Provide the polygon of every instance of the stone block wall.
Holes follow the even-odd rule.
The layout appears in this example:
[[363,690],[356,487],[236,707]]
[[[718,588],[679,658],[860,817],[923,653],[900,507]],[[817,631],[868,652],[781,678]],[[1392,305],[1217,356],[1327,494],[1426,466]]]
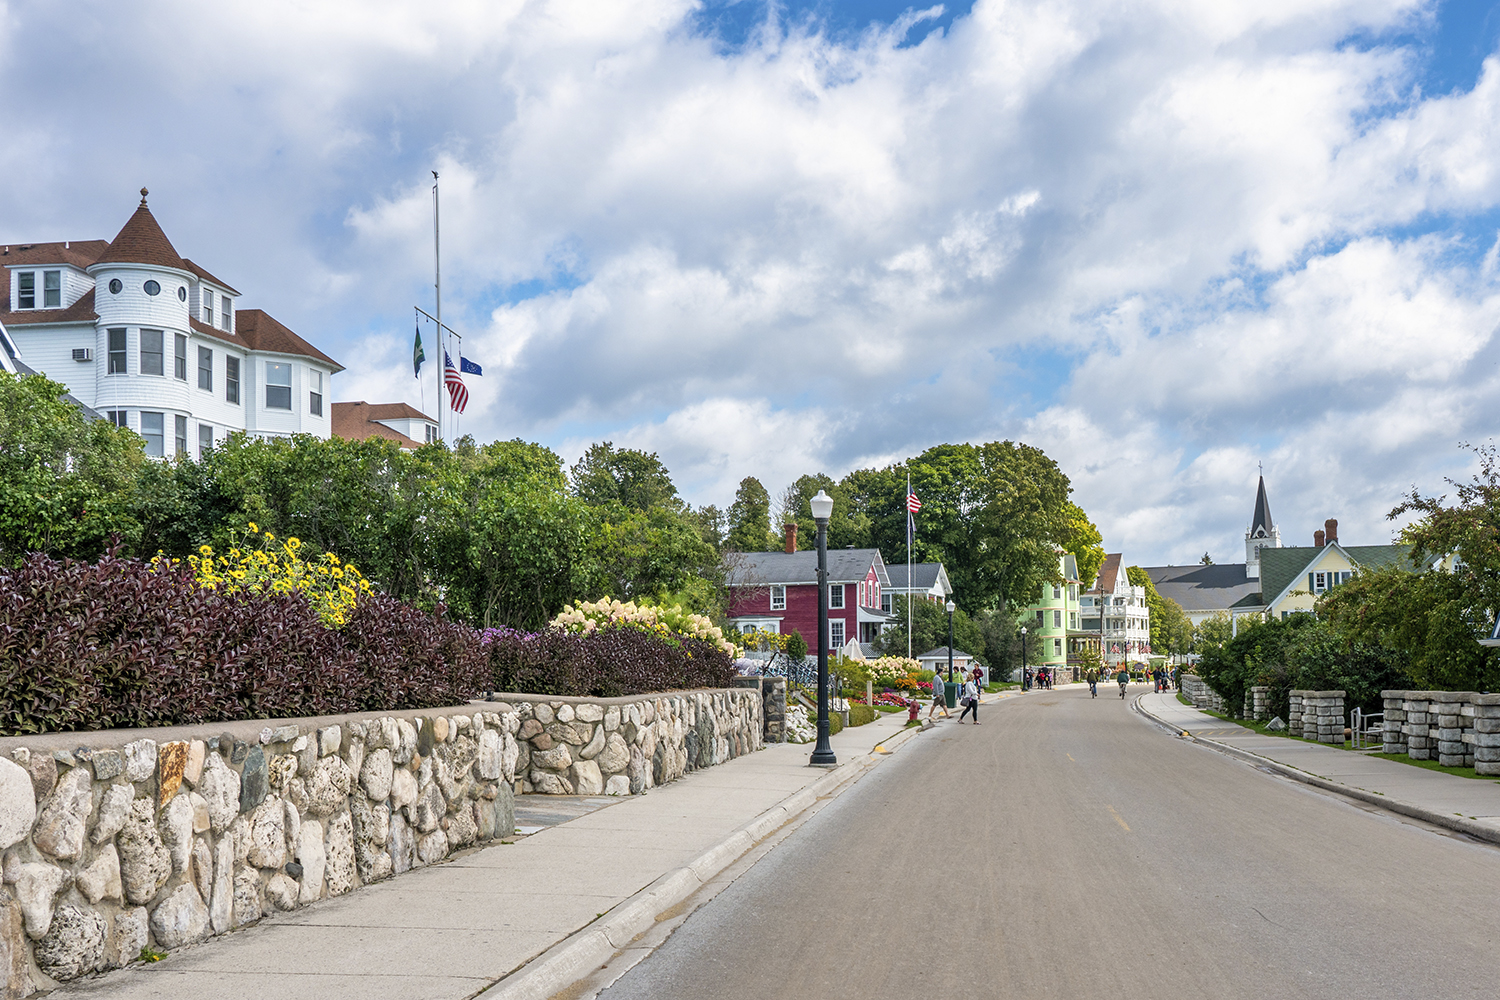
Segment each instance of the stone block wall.
[[1181,690],[1192,702],[1195,708],[1202,710],[1224,711],[1224,703],[1222,698],[1210,689],[1206,682],[1196,675],[1184,673],[1181,677]]
[[1303,690],[1290,692],[1300,697],[1300,711],[1298,715],[1298,730],[1303,738],[1329,744],[1343,744],[1346,722],[1344,711],[1345,691],[1320,691]]
[[638,794],[686,774],[763,748],[764,701],[760,691],[749,687],[607,699],[566,698],[500,693],[490,695],[517,744],[514,767],[515,791],[522,793],[598,795]]
[[440,860],[456,850],[514,832],[513,784],[519,752],[517,714],[475,711],[408,718],[348,718],[316,728],[287,725],[263,729],[256,740],[224,735],[161,742],[143,737],[118,746],[56,750],[16,748],[0,760],[0,846],[5,887],[0,890],[0,963],[5,973],[3,998],[18,998],[88,973],[137,960],[144,946],[168,951],[391,875]]
[[1303,736],[1303,707],[1302,700],[1303,692],[1298,690],[1291,690],[1288,696],[1289,703],[1288,716],[1288,732],[1290,736],[1299,738]]
[[1479,774],[1500,775],[1500,695],[1470,692],[1389,690],[1382,692],[1385,710],[1384,753],[1404,753],[1412,759],[1433,760],[1444,766],[1472,766]]
[[1252,704],[1253,720],[1262,721],[1269,718],[1268,704],[1269,700],[1269,686],[1251,686],[1250,691]]

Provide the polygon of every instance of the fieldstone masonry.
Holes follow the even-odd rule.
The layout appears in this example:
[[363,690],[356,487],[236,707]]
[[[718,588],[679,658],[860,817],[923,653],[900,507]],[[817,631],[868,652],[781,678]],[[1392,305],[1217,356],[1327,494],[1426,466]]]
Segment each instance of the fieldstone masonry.
[[1346,721],[1344,711],[1345,692],[1340,690],[1332,691],[1301,690],[1290,693],[1300,696],[1300,711],[1297,715],[1298,729],[1294,735],[1299,734],[1306,739],[1329,744],[1342,744],[1345,740]]

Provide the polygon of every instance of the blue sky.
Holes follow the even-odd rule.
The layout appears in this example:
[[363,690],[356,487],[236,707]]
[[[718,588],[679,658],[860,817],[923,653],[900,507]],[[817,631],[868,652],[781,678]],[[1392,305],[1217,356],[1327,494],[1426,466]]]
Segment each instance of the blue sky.
[[726,504],[743,475],[758,475],[774,493],[799,474],[886,463],[946,440],[1024,439],[1056,457],[1113,549],[1140,563],[1237,558],[1261,462],[1285,539],[1302,542],[1329,516],[1352,543],[1388,540],[1386,513],[1413,484],[1432,491],[1473,464],[1458,443],[1490,439],[1500,416],[1500,161],[1500,16],[1494,3],[1411,0],[1047,0],[1010,0],[914,9],[892,3],[618,0],[214,4],[43,4],[0,1],[0,76],[4,89],[0,240],[109,238],[130,214],[140,185],[176,246],[348,366],[332,385],[335,398],[436,403],[409,378],[413,304],[432,309],[430,169],[443,173],[444,318],[465,333],[464,353],[485,366],[461,426],[478,437],[542,440],[571,460],[598,438],[659,452],[692,502]]

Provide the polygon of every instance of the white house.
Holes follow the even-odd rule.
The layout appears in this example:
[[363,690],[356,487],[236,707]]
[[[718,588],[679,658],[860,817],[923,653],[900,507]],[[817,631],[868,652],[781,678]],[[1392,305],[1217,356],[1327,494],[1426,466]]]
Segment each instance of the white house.
[[143,188],[141,203],[114,240],[4,245],[0,252],[0,317],[22,362],[67,386],[70,395],[115,423],[141,433],[151,456],[200,455],[233,431],[245,431],[262,437],[305,433],[326,438],[331,434],[330,378],[343,367],[261,310],[240,308],[238,290],[177,253],[148,208]]
[[1150,652],[1150,615],[1144,587],[1130,585],[1121,553],[1107,554],[1093,589],[1079,597],[1082,631],[1098,633],[1101,641],[1101,653],[1106,663],[1112,665],[1141,662]]

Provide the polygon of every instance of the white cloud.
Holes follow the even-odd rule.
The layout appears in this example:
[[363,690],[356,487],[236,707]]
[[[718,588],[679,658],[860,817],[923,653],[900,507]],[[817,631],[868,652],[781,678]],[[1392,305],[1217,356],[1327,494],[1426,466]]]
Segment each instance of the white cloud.
[[[175,244],[350,367],[333,385],[337,398],[417,398],[409,376],[411,304],[431,302],[431,168],[443,174],[444,318],[466,332],[465,353],[484,364],[463,428],[482,437],[534,436],[573,456],[596,437],[659,451],[693,501],[726,503],[745,474],[775,484],[913,453],[937,442],[1022,435],[1058,458],[1110,542],[1148,561],[1236,549],[1258,461],[1265,461],[1278,515],[1291,524],[1341,515],[1346,539],[1389,532],[1379,517],[1413,481],[1433,489],[1466,459],[1454,447],[1493,428],[1499,313],[1490,223],[1476,246],[1469,230],[1500,201],[1500,60],[1491,57],[1473,88],[1430,98],[1415,85],[1424,53],[1394,34],[1442,16],[1429,0],[1155,0],[983,0],[944,31],[925,32],[920,11],[846,41],[802,27],[768,29],[731,48],[691,31],[695,0],[318,4],[276,0],[211,6],[164,3],[150,19],[115,4],[1,7],[0,78],[7,90],[5,240],[109,237],[125,219],[142,182]],[[17,121],[19,106],[52,110]]]

